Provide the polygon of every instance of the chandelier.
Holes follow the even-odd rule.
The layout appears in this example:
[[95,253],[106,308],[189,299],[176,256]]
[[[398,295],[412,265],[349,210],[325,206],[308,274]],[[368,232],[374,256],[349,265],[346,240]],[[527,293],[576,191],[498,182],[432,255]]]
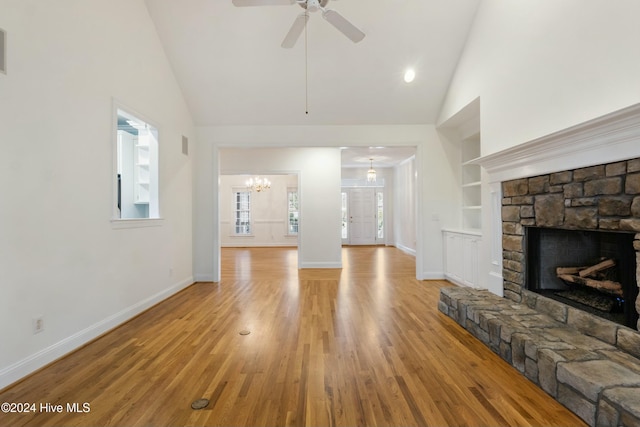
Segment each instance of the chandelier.
[[372,161],[373,160],[371,157],[370,161],[371,163],[370,168],[367,173],[367,181],[370,183],[376,182],[376,172],[374,168],[373,170]]
[[255,177],[250,179],[246,181],[246,185],[249,190],[259,192],[269,189],[271,186],[271,182],[266,178]]

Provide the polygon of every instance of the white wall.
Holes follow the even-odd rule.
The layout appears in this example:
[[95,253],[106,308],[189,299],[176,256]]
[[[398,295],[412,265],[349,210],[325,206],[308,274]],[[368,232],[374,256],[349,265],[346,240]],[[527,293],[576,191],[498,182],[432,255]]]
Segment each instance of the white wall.
[[415,156],[401,164],[394,169],[394,181],[396,185],[393,196],[394,204],[397,210],[394,217],[393,228],[394,232],[394,245],[406,252],[415,254],[417,245],[416,218],[417,213],[416,194],[416,165]]
[[482,154],[487,155],[640,102],[640,56],[637,51],[640,38],[640,2],[633,0],[592,1],[576,0],[521,0],[515,1],[483,0],[441,112],[439,122],[443,122],[477,97],[481,99]]
[[297,235],[288,234],[288,190],[298,188],[297,175],[260,175],[261,178],[267,178],[271,183],[271,188],[264,191],[251,193],[251,236],[240,236],[235,234],[235,201],[233,197],[236,191],[244,191],[250,175],[220,175],[220,239],[222,247],[281,246],[297,246]]
[[[181,154],[181,135],[193,137],[193,124],[142,0],[67,0],[51,2],[36,0],[1,0],[0,5],[0,27],[8,32],[8,75],[0,74],[0,192],[3,201],[0,210],[0,325],[0,388],[14,381],[102,333],[192,282],[192,234],[191,159]],[[160,128],[160,168],[161,214],[165,221],[154,223],[154,227],[115,229],[112,224],[114,177],[114,99],[153,120]],[[32,334],[32,318],[43,316],[44,332]]]
[[[261,175],[279,173],[296,173],[298,177],[300,212],[299,237],[299,266],[303,268],[338,268],[342,266],[340,233],[341,215],[340,150],[336,148],[265,148],[253,150],[225,148],[220,151],[220,174],[249,173]],[[219,218],[219,213],[214,211],[214,218]]]

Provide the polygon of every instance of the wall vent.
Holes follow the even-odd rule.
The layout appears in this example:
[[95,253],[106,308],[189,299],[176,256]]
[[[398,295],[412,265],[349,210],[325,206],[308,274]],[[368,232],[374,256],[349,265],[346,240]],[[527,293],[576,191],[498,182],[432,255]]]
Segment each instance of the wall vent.
[[184,155],[188,155],[188,139],[186,136],[182,136],[182,152]]
[[6,33],[4,30],[0,29],[0,72],[6,74]]

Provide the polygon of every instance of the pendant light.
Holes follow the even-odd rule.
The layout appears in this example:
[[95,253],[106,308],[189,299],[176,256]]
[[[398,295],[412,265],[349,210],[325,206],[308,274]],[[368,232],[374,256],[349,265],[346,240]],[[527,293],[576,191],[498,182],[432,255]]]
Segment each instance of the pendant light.
[[373,169],[372,163],[373,159],[371,157],[370,159],[370,163],[371,161],[370,168],[367,173],[367,180],[369,183],[373,183],[376,182],[376,173],[375,169]]

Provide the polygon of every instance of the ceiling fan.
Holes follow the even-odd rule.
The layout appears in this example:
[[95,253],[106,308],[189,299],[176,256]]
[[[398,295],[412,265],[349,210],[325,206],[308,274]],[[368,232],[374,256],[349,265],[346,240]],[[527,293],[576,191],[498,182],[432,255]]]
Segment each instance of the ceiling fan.
[[284,48],[292,48],[296,43],[303,31],[309,18],[309,12],[321,11],[324,18],[326,20],[347,37],[355,43],[360,41],[366,36],[363,32],[334,10],[324,8],[330,0],[231,0],[236,7],[254,6],[287,5],[297,4],[306,10],[297,17],[283,41],[281,45]]

